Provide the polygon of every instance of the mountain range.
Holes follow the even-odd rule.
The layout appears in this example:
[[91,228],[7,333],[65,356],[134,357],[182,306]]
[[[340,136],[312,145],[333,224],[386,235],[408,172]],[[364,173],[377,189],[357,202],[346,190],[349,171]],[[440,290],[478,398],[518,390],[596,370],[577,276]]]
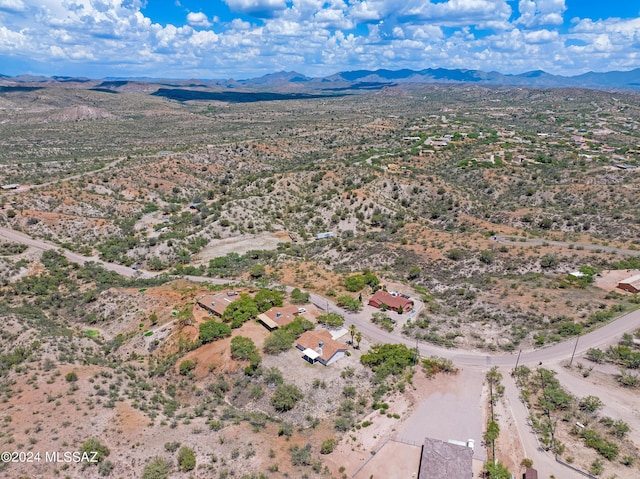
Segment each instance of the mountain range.
[[495,71],[487,72],[479,70],[431,68],[420,70],[405,69],[395,70],[386,69],[345,71],[322,77],[309,77],[296,71],[271,73],[260,77],[242,80],[227,79],[185,80],[150,78],[132,78],[118,77],[103,79],[99,82],[84,77],[23,75],[12,77],[0,74],[0,85],[10,86],[11,84],[78,83],[92,84],[95,88],[117,91],[123,89],[132,82],[153,83],[172,88],[214,88],[268,91],[305,92],[339,92],[375,90],[402,84],[463,84],[550,88],[582,88],[606,90],[625,90],[640,91],[640,68],[629,71],[590,72],[575,76],[553,75],[540,70],[516,74],[503,74]]

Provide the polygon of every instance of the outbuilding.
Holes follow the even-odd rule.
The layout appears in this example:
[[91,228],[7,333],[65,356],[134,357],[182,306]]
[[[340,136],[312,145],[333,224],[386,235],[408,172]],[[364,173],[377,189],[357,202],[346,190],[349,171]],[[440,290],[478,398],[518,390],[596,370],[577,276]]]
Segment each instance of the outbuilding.
[[636,275],[621,281],[618,284],[618,288],[628,292],[635,293],[640,292],[640,275]]

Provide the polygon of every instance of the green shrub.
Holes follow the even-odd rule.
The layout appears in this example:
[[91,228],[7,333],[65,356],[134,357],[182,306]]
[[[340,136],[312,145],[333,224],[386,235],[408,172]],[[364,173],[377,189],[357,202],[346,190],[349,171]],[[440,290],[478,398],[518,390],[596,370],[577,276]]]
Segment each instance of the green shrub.
[[188,375],[191,371],[195,369],[196,364],[195,361],[191,360],[184,360],[180,363],[179,367],[179,371],[181,375]]
[[171,463],[163,458],[159,457],[155,457],[150,460],[145,466],[141,475],[141,479],[168,479],[171,468]]
[[101,443],[97,438],[90,438],[82,443],[80,450],[81,453],[86,453],[89,457],[93,457],[93,453],[96,453],[95,458],[98,462],[102,462],[106,456],[109,456],[110,452],[109,448]]
[[273,355],[290,349],[295,338],[293,334],[283,329],[279,329],[272,332],[265,340],[263,346],[263,351],[267,354]]
[[303,394],[297,386],[290,384],[281,384],[275,390],[271,399],[271,403],[276,410],[282,412],[293,409],[300,400],[304,397]]
[[320,451],[321,454],[328,454],[332,453],[335,447],[336,443],[335,439],[333,437],[322,442],[321,448]]
[[196,460],[194,451],[191,447],[184,446],[179,449],[178,455],[178,463],[181,470],[186,472],[195,469],[196,465]]
[[199,336],[202,343],[206,343],[214,341],[231,335],[231,328],[229,325],[213,320],[211,320],[199,325],[200,334]]

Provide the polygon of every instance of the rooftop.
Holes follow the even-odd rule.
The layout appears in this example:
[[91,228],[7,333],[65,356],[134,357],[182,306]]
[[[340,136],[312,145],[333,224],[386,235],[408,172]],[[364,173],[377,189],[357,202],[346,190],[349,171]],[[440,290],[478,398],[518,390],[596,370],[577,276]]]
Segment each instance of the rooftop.
[[271,329],[282,327],[292,322],[299,313],[298,307],[291,305],[281,307],[274,307],[259,315],[258,319]]
[[[336,352],[347,349],[345,345],[332,339],[331,333],[325,329],[306,331],[298,338],[297,343],[298,347],[305,350],[310,349],[317,353],[319,358],[326,362],[333,357]],[[319,354],[319,344],[323,342],[322,350],[322,354]]]
[[419,479],[469,479],[473,476],[472,467],[473,451],[468,447],[441,441],[436,439],[425,438],[420,465],[419,475]]
[[376,307],[380,307],[383,303],[390,308],[389,309],[397,310],[400,307],[407,310],[407,307],[413,305],[413,301],[409,298],[406,298],[398,294],[394,296],[388,292],[383,290],[377,290],[374,294],[369,300],[369,304]]
[[625,284],[629,284],[635,287],[636,287],[640,288],[640,274],[638,275],[632,276],[628,278],[621,281],[620,282],[620,283]]
[[239,298],[239,296],[229,296],[224,292],[213,294],[207,294],[202,297],[197,302],[203,307],[221,317],[228,305]]

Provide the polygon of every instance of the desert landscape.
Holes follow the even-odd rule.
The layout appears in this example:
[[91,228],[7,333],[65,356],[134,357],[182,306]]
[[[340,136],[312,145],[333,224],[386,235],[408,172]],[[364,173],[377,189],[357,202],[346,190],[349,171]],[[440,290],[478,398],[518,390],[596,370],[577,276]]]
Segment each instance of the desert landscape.
[[471,450],[473,477],[520,478],[529,467],[545,478],[633,478],[639,475],[640,300],[630,279],[640,274],[640,187],[639,104],[637,93],[577,89],[407,83],[364,91],[288,93],[282,90],[250,101],[220,95],[217,87],[170,86],[149,81],[2,81],[0,92],[0,317],[0,452],[11,452],[0,464],[3,478],[397,478],[418,477],[425,438]]

